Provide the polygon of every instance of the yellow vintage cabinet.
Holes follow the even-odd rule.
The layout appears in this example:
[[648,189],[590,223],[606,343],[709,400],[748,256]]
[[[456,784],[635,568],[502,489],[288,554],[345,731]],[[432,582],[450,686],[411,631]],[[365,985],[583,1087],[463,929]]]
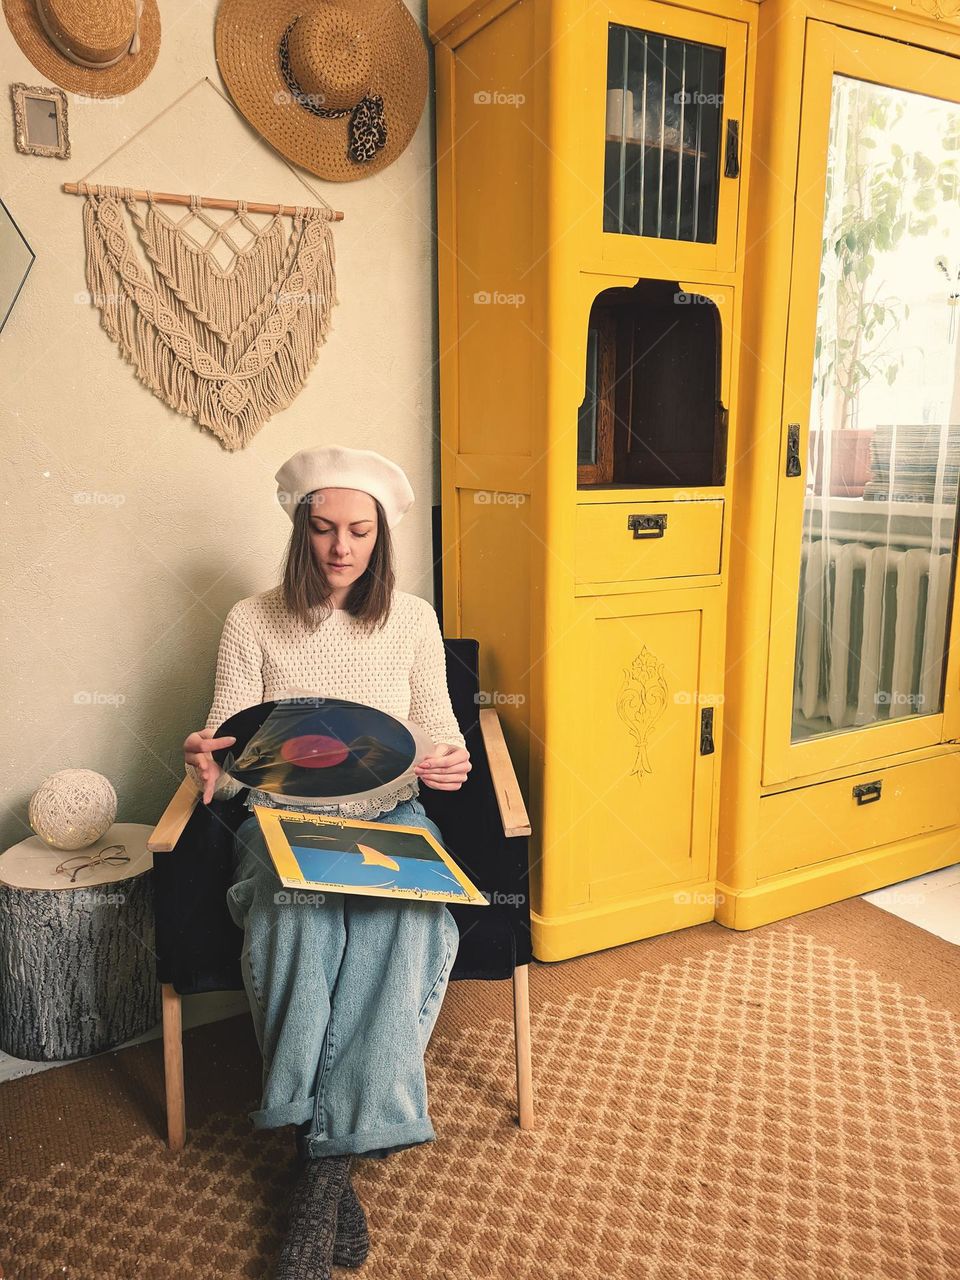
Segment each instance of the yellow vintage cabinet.
[[[842,345],[853,329],[886,339],[908,328],[892,289],[850,299],[841,282],[896,268],[898,244],[912,247],[901,276],[917,279],[926,219],[950,233],[950,122],[939,114],[937,154],[912,162],[913,100],[886,102],[879,87],[959,98],[960,24],[887,7],[718,0],[693,7],[649,1],[429,0],[428,18],[436,65],[444,623],[449,632],[481,638],[483,696],[499,706],[531,807],[534,955],[551,961],[713,919],[743,929],[949,862],[957,854],[958,647],[952,648],[957,466],[950,423],[960,420],[942,377],[920,382],[905,338],[891,355]],[[842,332],[826,342],[821,264],[826,208],[864,208],[857,167],[877,137],[888,173],[868,191],[871,218],[850,218],[828,263],[829,313]],[[956,345],[947,287],[960,267],[960,227],[955,244],[939,243],[942,313],[925,296],[924,345],[941,371]],[[870,89],[837,107],[836,75],[860,78]],[[898,224],[897,189],[911,193],[910,225]],[[873,461],[869,490],[856,486],[866,450]]]
[[[721,1],[708,14],[643,0],[604,4],[518,0],[484,5],[430,4],[430,27],[436,53],[444,591],[446,629],[481,638],[484,695],[499,705],[512,751],[526,773],[531,810],[534,950],[539,959],[559,959],[713,918],[732,458],[735,435],[743,203],[748,165],[741,146],[751,107],[748,51],[756,7]],[[658,387],[659,411],[632,389],[635,373]]]

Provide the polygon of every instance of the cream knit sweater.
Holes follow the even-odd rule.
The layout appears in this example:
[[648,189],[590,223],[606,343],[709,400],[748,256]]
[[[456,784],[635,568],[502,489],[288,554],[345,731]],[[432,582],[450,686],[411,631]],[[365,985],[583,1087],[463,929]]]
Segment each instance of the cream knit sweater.
[[[220,639],[213,702],[204,727],[216,731],[232,714],[294,690],[363,703],[419,725],[436,743],[466,746],[452,708],[447,685],[444,645],[436,613],[430,603],[415,595],[395,589],[387,623],[369,635],[346,610],[332,610],[313,632],[286,610],[280,585],[258,595],[241,599],[229,610]],[[327,812],[368,819],[419,793],[419,779],[363,800],[326,807]],[[214,793],[218,799],[232,797],[244,788],[222,773]],[[251,790],[247,805],[276,803],[259,791]],[[201,788],[201,781],[194,766],[185,763],[186,774]]]

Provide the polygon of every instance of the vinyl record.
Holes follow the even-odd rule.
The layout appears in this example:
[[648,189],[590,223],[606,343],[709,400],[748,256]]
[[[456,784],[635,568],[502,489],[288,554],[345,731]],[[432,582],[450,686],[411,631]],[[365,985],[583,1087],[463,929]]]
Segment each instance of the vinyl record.
[[434,744],[418,727],[365,704],[317,696],[298,696],[267,702],[235,714],[217,730],[217,736],[234,736],[235,745],[213,753],[213,758],[235,781],[277,797],[325,805],[363,798],[417,776],[412,770],[417,761],[432,753]]

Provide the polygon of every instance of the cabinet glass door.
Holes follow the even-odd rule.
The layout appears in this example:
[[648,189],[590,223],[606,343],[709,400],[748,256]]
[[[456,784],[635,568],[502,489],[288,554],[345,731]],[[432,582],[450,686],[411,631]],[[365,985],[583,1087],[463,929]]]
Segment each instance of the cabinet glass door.
[[606,68],[584,127],[592,165],[587,179],[597,198],[590,219],[601,233],[603,262],[642,275],[680,274],[734,269],[742,151],[746,25],[719,17],[643,0],[618,1],[592,10],[590,43],[583,53]]
[[[685,241],[715,243],[720,169],[720,128],[723,97],[725,50],[611,22],[608,29],[603,231]],[[738,147],[733,147],[735,128],[730,121],[731,145],[727,170],[739,167]]]
[[[775,725],[772,740],[782,778],[941,741],[943,725],[956,551],[960,421],[960,104],[933,94],[959,84],[956,63],[929,53],[890,64],[890,50],[879,41],[858,42],[856,63],[844,60],[846,37],[827,31],[813,45],[812,56],[821,74],[805,80],[805,91],[822,97],[812,115],[819,131],[827,105],[826,137],[819,142],[822,200],[816,248],[799,216],[794,269],[813,272],[816,296],[791,316],[788,361],[807,368],[807,403],[787,425],[782,493],[790,497],[777,539],[800,541],[799,566],[794,559],[793,644],[787,662],[771,663],[772,679],[781,683],[772,703],[789,721]],[[813,125],[805,117],[800,148],[817,149]],[[792,670],[788,700],[783,675]]]

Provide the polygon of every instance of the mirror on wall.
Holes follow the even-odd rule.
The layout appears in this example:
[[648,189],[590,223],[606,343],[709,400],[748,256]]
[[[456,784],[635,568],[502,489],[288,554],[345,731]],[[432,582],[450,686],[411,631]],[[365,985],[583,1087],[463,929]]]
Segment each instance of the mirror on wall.
[[34,253],[4,203],[0,198],[0,330],[2,330],[18,297],[35,258]]
[[25,154],[65,159],[70,156],[66,93],[55,87],[29,86],[19,83],[11,86],[15,128],[15,143],[18,151]]

